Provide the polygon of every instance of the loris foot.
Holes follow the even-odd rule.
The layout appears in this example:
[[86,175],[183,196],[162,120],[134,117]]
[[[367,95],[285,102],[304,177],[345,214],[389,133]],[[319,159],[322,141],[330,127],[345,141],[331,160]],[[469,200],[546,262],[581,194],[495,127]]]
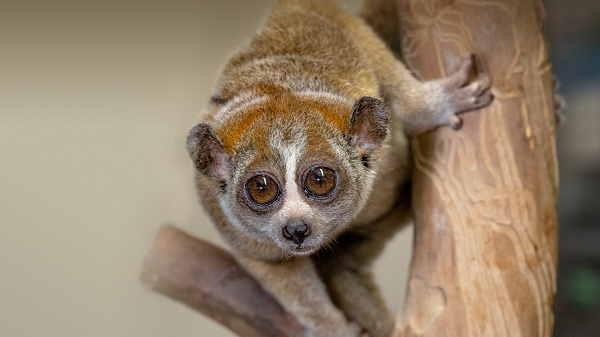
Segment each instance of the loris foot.
[[455,129],[459,129],[462,125],[462,119],[457,115],[460,113],[480,108],[489,105],[494,98],[490,91],[490,79],[488,75],[484,73],[479,73],[475,81],[469,83],[469,75],[473,67],[474,56],[470,55],[462,63],[459,70],[446,78],[424,82],[420,90],[424,98],[429,101],[427,111],[416,112],[421,116],[415,116],[405,124],[405,130],[411,134],[416,134],[442,126],[449,126]]
[[322,327],[325,329],[317,328],[309,328],[306,334],[306,337],[370,337],[368,334],[364,333],[359,325],[354,322],[349,322],[342,326],[335,326],[337,327],[330,326]]
[[483,107],[491,103],[493,96],[489,90],[490,84],[490,79],[488,75],[484,73],[479,73],[477,78],[474,82],[467,84],[473,64],[474,56],[471,55],[463,61],[460,69],[449,77],[440,81],[446,98],[446,102],[449,106],[445,120],[445,124],[455,129],[459,129],[462,125],[462,119],[457,114],[463,112]]

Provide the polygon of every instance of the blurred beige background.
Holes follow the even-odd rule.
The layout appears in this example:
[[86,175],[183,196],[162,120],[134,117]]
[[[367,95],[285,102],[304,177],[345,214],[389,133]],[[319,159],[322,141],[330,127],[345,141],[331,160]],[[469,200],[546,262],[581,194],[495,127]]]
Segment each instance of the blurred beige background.
[[[138,280],[142,259],[160,225],[172,223],[191,233],[221,244],[220,240],[198,205],[192,183],[193,169],[184,147],[185,136],[211,94],[213,80],[228,55],[258,28],[272,0],[192,1],[7,1],[0,3],[0,336],[233,336],[230,332],[186,307],[144,288]],[[409,228],[400,233],[376,265],[377,276],[392,309],[397,310],[403,296],[413,231]],[[359,0],[337,1],[356,12]]]

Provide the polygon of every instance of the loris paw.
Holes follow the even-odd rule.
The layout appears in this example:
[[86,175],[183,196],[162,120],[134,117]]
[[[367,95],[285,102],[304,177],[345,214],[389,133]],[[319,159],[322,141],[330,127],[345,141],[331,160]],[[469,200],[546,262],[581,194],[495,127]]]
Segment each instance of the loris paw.
[[493,96],[490,91],[490,79],[488,75],[484,73],[479,73],[475,81],[468,83],[470,73],[473,67],[474,57],[475,56],[471,55],[463,61],[459,70],[448,77],[439,81],[444,97],[442,104],[442,110],[445,112],[441,119],[441,125],[447,125],[455,129],[459,129],[462,125],[462,120],[457,114],[486,106],[493,100]]
[[305,337],[370,337],[368,334],[364,333],[361,327],[357,324],[353,322],[349,322],[342,327],[334,327],[330,326],[319,329],[312,328],[306,333]]
[[474,58],[471,54],[462,63],[459,70],[446,78],[422,82],[421,86],[415,90],[419,103],[412,108],[408,108],[409,113],[399,114],[401,120],[407,133],[413,135],[434,129],[440,126],[448,126],[458,130],[462,125],[462,120],[457,114],[486,106],[492,101],[493,97],[490,91],[490,77],[484,73],[480,73],[474,81],[469,84],[469,76],[473,68]]
[[[369,337],[367,334],[363,333],[362,329],[357,323],[353,322],[349,322],[346,326],[346,330],[339,335],[341,337]],[[333,336],[332,334],[328,334],[328,336]],[[338,336],[337,334],[334,336]]]
[[347,326],[348,326],[348,334],[344,336],[369,337],[370,337],[370,335],[364,332],[363,331],[363,330],[357,323],[353,322],[349,322]]

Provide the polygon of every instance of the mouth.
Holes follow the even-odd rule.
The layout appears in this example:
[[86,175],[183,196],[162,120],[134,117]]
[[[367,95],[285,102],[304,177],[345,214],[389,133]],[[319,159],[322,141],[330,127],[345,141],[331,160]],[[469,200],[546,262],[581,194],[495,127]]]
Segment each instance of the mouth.
[[288,253],[295,256],[303,256],[310,255],[317,251],[319,247],[317,245],[313,245],[302,244],[298,245],[289,246],[289,245],[283,249]]
[[324,234],[317,234],[319,235],[314,235],[306,239],[299,243],[295,243],[290,240],[284,239],[284,237],[279,237],[274,240],[279,248],[289,256],[305,256],[310,255],[316,252],[323,247],[326,243],[324,240]]

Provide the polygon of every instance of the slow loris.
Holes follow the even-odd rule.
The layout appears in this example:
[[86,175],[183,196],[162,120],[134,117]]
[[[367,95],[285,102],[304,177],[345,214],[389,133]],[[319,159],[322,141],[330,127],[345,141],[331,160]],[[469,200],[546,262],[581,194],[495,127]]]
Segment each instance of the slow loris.
[[488,77],[482,74],[472,83],[467,83],[473,60],[467,55],[459,70],[448,78],[425,82],[417,81],[364,21],[347,13],[329,0],[280,0],[272,8],[264,27],[230,59],[219,76],[214,94],[201,120],[188,134],[187,148],[197,170],[197,187],[203,205],[238,260],[292,313],[305,325],[310,336],[388,336],[393,328],[393,321],[373,281],[370,264],[396,230],[410,219],[409,204],[400,189],[409,179],[409,152],[406,134],[415,134],[443,126],[460,127],[461,119],[455,114],[487,105],[492,99]]

